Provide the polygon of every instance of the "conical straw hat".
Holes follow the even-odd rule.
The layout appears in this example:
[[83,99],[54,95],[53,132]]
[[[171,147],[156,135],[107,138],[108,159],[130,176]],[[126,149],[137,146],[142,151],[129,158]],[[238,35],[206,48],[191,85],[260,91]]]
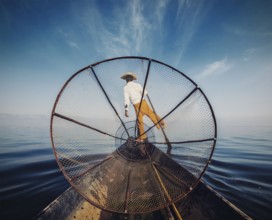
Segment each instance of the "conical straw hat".
[[138,79],[137,78],[136,74],[129,72],[124,73],[121,77],[121,79],[126,79],[127,76],[131,76],[133,79],[134,80]]

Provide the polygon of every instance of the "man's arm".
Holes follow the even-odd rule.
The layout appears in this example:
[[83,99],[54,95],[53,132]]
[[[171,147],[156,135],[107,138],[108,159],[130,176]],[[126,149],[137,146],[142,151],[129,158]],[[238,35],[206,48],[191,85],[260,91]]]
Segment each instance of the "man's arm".
[[128,113],[129,105],[130,104],[128,92],[127,93],[126,89],[124,89],[124,98],[125,112],[125,116],[128,117],[129,117]]

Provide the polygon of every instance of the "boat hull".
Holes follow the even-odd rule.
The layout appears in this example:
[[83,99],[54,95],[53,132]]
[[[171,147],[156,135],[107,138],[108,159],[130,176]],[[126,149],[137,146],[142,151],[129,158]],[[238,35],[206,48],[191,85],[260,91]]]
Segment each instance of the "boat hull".
[[[48,219],[91,219],[95,220],[112,219],[112,220],[119,219],[126,219],[130,220],[135,219],[154,219],[158,220],[163,219],[171,219],[171,207],[162,209],[154,212],[139,214],[124,214],[114,213],[99,209],[88,202],[77,192],[71,187],[50,204],[41,212],[38,215],[35,219],[41,220]],[[205,220],[206,219],[230,219],[234,220],[243,219],[252,219],[211,188],[200,181],[196,188],[183,199],[175,203],[176,206],[181,215],[184,220],[199,219]]]

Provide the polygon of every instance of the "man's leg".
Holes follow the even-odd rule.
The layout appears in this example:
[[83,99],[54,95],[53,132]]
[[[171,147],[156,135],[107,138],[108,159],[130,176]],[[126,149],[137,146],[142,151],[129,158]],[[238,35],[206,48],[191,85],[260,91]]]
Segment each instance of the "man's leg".
[[[156,126],[159,130],[160,128],[160,124],[163,128],[165,125],[165,124],[163,120],[161,121],[159,120],[161,120],[160,116],[159,116],[153,112],[153,111],[149,106],[145,100],[144,101],[144,106],[143,110],[146,115],[147,115]],[[158,121],[160,121],[159,125],[158,122]],[[142,107],[141,108],[142,110]]]
[[144,134],[144,127],[143,116],[142,111],[142,107],[141,105],[141,110],[138,114],[139,106],[139,104],[136,104],[134,105],[136,117],[138,116],[137,125],[139,132],[139,139],[142,140],[143,140],[147,138],[146,134]]
[[143,116],[140,111],[138,118],[138,122],[139,136],[140,134],[139,139],[142,140],[143,140],[147,138],[146,134],[144,134],[144,127]]

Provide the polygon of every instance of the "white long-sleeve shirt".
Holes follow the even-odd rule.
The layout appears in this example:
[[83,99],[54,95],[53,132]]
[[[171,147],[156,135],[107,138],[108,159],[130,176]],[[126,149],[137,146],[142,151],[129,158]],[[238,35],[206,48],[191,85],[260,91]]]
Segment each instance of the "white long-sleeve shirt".
[[[139,103],[141,100],[143,89],[141,85],[132,81],[129,81],[124,88],[124,96],[125,110],[128,110],[130,102],[131,101],[133,105]],[[147,95],[147,91],[145,89],[144,95]]]

